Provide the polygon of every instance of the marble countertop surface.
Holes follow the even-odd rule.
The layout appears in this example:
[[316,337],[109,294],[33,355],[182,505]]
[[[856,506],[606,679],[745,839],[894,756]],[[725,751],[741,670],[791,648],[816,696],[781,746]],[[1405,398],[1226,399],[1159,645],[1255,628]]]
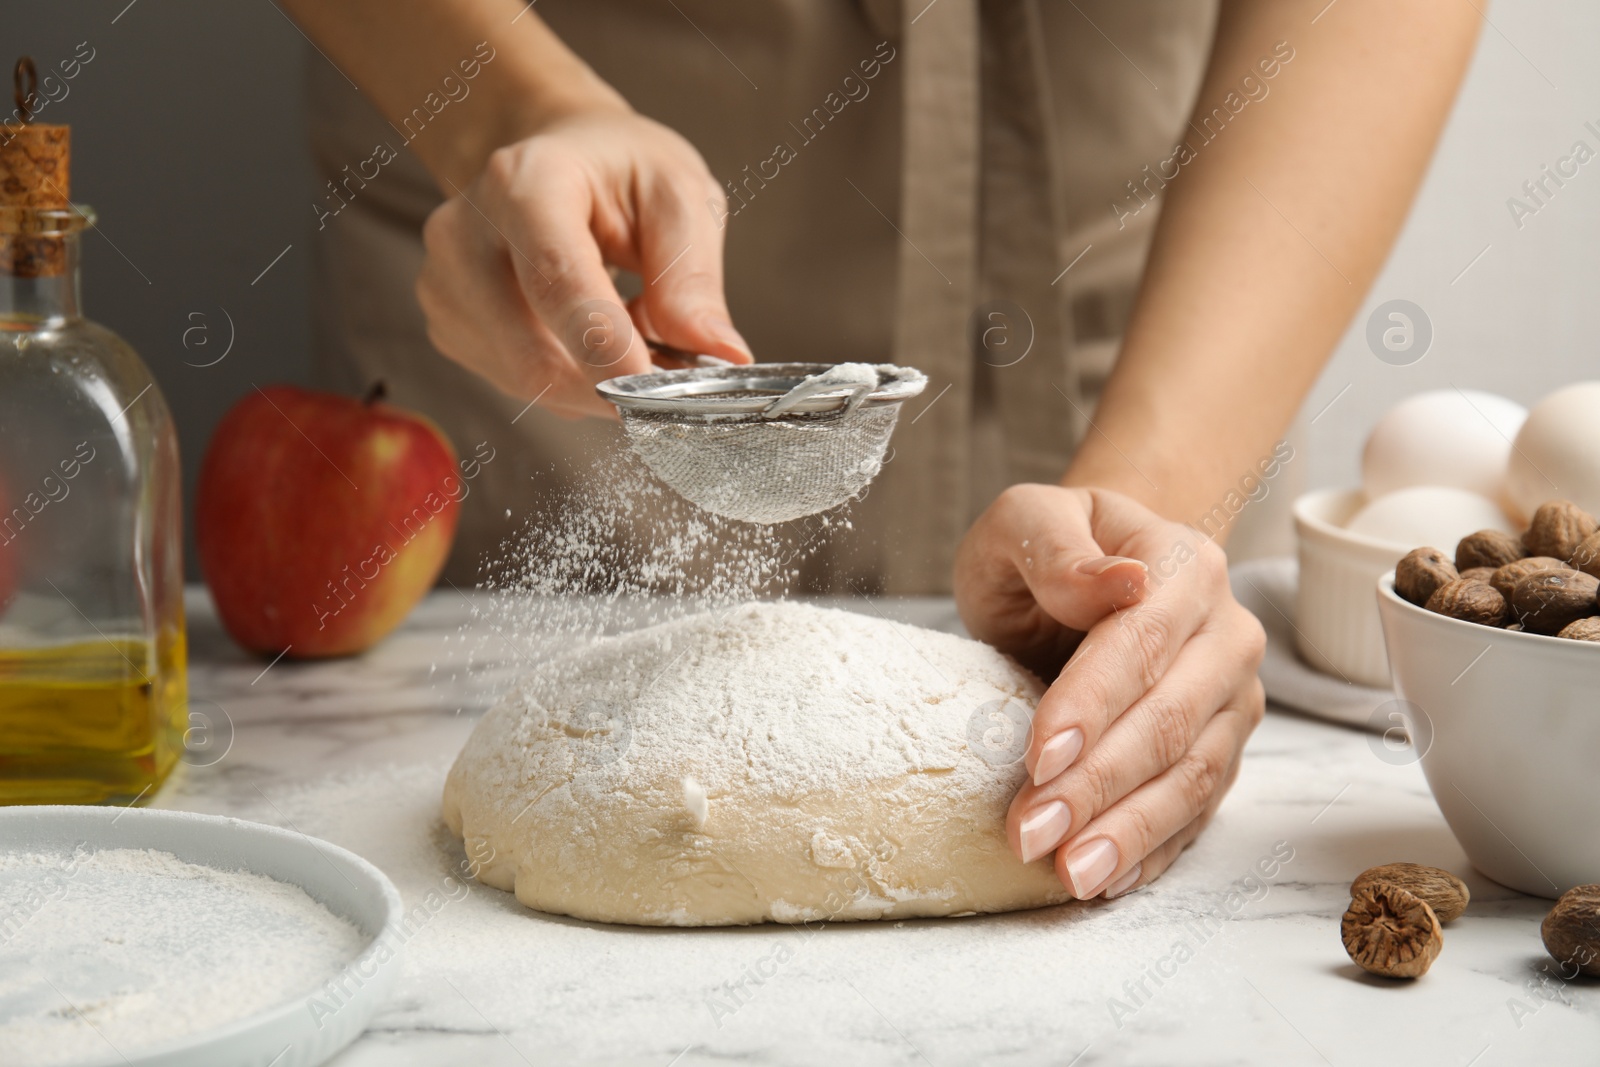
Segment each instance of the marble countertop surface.
[[[415,918],[396,995],[361,1038],[333,1061],[339,1067],[430,1065],[802,1063],[963,1064],[1447,1064],[1481,1066],[1600,1059],[1600,983],[1563,981],[1544,955],[1537,927],[1550,902],[1516,894],[1476,875],[1439,814],[1417,763],[1368,734],[1273,710],[1251,740],[1240,779],[1211,827],[1159,882],[1118,900],[999,916],[897,923],[702,930],[620,929],[531,913],[505,894],[460,877],[463,856],[437,814],[442,776],[476,720],[530,657],[523,640],[476,614],[472,594],[436,592],[395,635],[364,657],[323,663],[267,662],[242,655],[221,632],[202,593],[191,598],[191,694],[200,743],[152,802],[157,806],[238,815],[324,837],[367,857],[393,877]],[[1461,873],[1473,892],[1469,912],[1447,928],[1443,953],[1424,979],[1404,985],[1366,976],[1346,958],[1337,931],[1352,876],[1369,866],[1398,859],[1433,864]],[[958,627],[949,601],[873,601],[873,610],[925,626]]]

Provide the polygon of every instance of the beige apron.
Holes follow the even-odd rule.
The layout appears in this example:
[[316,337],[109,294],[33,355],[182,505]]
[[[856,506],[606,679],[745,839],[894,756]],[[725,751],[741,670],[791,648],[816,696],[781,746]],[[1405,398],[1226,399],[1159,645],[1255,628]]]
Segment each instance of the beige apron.
[[[1133,178],[1170,153],[1194,99],[1215,16],[1213,3],[1017,0],[868,0],[541,0],[538,14],[637,109],[685,134],[730,189],[725,286],[735,322],[761,360],[901,362],[927,371],[931,386],[903,412],[886,469],[852,512],[853,528],[801,563],[800,587],[812,591],[947,592],[954,550],[968,525],[1006,484],[1060,478],[1112,365],[1157,212],[1117,218]],[[468,495],[448,577],[468,583],[534,507],[576,487],[596,451],[623,447],[612,424],[566,422],[505,396],[432,350],[411,290],[421,264],[420,225],[441,197],[401,137],[333,72],[312,58],[308,106],[315,158],[326,179],[386,144],[400,153],[317,233],[316,335],[321,382],[351,391],[381,376],[395,402],[426,412],[444,427],[462,454],[494,450]]]

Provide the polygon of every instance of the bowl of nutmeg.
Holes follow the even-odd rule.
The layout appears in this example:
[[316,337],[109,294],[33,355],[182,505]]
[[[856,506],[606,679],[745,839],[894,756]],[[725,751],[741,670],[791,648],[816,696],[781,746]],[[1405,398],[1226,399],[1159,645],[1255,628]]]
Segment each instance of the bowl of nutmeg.
[[1417,547],[1379,582],[1378,599],[1385,644],[1403,717],[1440,810],[1476,868],[1500,884],[1538,896],[1555,897],[1576,885],[1600,882],[1600,551],[1600,521],[1571,502],[1555,499],[1540,506],[1521,537],[1489,529],[1463,537],[1452,556],[1433,546]]

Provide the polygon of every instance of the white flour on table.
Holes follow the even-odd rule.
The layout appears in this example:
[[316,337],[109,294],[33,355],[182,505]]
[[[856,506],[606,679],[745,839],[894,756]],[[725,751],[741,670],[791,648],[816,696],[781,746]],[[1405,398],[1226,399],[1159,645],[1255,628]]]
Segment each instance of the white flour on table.
[[47,1064],[134,1055],[146,1047],[234,1021],[315,990],[361,950],[367,939],[353,924],[335,915],[296,886],[245,871],[229,871],[193,864],[157,850],[111,849],[96,852],[0,854],[0,1063]]

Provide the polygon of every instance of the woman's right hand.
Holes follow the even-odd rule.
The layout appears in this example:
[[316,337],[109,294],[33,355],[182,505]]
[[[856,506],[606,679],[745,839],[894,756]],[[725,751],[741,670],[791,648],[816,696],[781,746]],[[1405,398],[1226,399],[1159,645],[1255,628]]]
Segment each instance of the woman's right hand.
[[[681,135],[618,104],[560,117],[529,137],[493,151],[480,175],[437,208],[423,227],[426,261],[415,286],[431,340],[441,353],[481,375],[505,393],[568,416],[616,414],[593,390],[600,380],[653,368],[641,333],[668,345],[741,363],[751,362],[748,347],[732,326],[722,289],[724,194],[695,149]],[[637,272],[644,290],[624,308],[607,266]]]

